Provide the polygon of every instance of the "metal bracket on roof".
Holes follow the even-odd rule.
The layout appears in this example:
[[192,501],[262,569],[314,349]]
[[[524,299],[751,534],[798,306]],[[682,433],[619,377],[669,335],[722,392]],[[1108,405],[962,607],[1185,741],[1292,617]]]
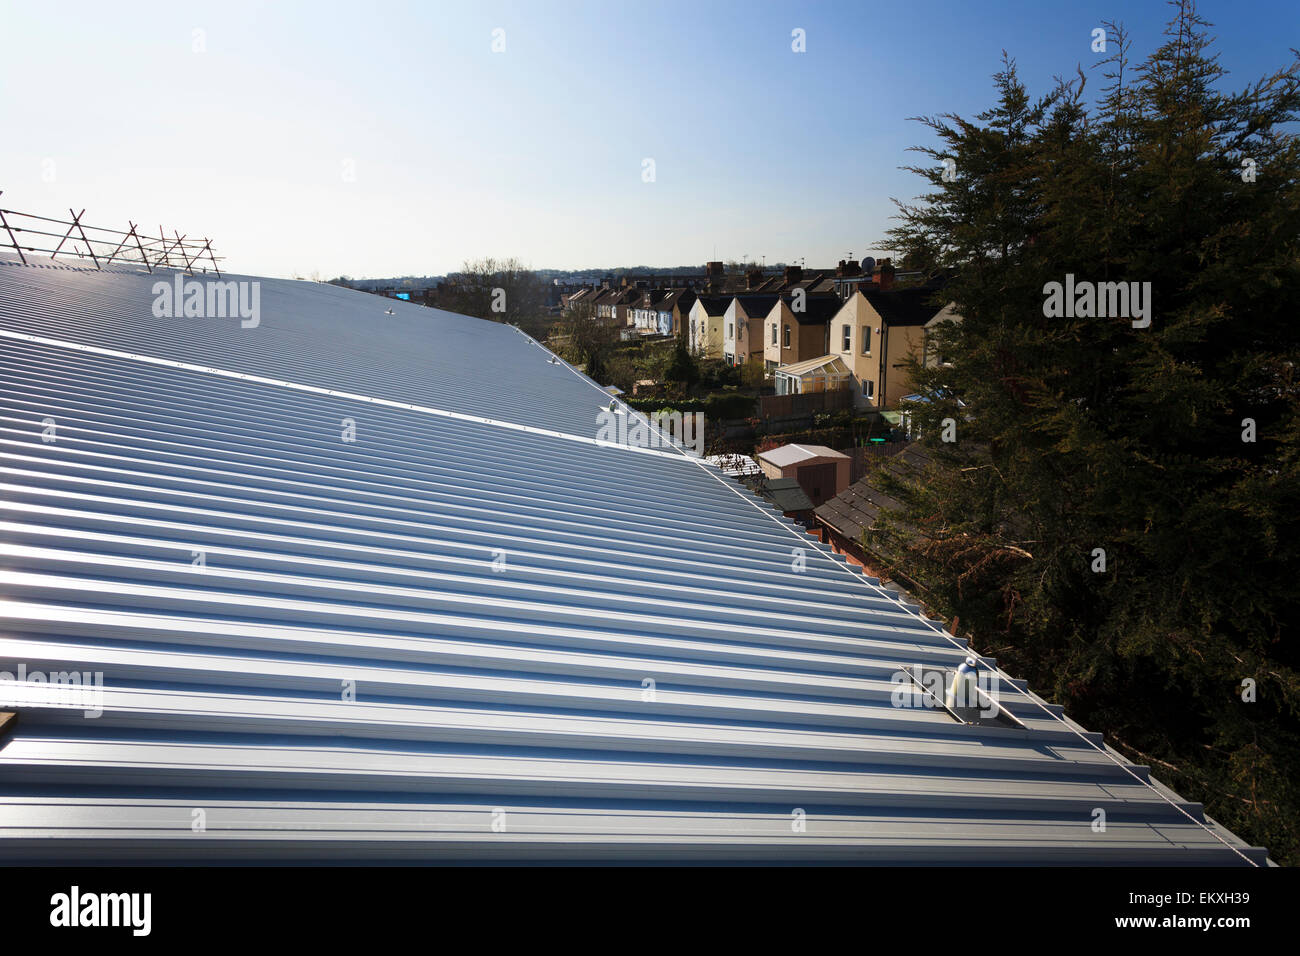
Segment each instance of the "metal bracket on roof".
[[926,708],[944,711],[958,723],[983,726],[998,726],[1029,731],[1028,727],[1016,717],[994,696],[977,687],[975,691],[978,696],[978,706],[951,708],[934,691],[932,684],[942,689],[951,681],[956,671],[944,668],[933,668],[927,671],[917,663],[908,668],[902,668],[901,672],[923,697]]
[[[0,209],[0,225],[3,225],[8,234],[13,248],[17,251],[22,262],[25,266],[27,262],[22,248],[18,243],[14,234],[14,230],[9,224],[4,215],[5,210]],[[4,191],[0,190],[0,196]]]

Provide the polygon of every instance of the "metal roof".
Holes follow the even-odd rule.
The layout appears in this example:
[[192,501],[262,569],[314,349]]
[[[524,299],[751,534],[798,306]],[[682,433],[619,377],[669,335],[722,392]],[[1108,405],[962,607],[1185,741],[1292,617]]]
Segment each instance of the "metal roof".
[[813,505],[807,494],[795,478],[777,478],[767,480],[759,490],[784,513],[806,511],[813,511]]
[[[609,395],[516,329],[330,286],[261,279],[261,324],[249,329],[230,319],[153,317],[152,275],[1,262],[0,273],[0,671],[102,673],[102,713],[29,705],[0,751],[0,861],[593,861],[1242,864],[1266,860],[1061,715],[1002,674],[1002,704],[1021,726],[964,725],[939,708],[895,706],[903,668],[956,668],[966,645],[848,565],[717,469],[675,450],[621,448],[595,438]],[[341,440],[342,420],[353,420],[356,441]]]

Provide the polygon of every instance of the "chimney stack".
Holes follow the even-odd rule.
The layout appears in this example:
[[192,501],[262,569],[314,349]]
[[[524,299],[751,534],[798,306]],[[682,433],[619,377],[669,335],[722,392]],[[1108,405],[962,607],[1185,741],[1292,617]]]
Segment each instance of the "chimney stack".
[[787,266],[784,271],[784,281],[785,285],[790,286],[802,281],[803,276],[802,271],[802,266]]
[[725,281],[725,271],[723,261],[710,261],[706,263],[706,278],[705,287],[710,291],[718,291],[722,288]]
[[763,273],[761,269],[755,268],[750,270],[746,274],[746,288],[752,290],[763,282]]
[[878,270],[878,287],[883,291],[892,289],[894,285],[895,275],[895,269],[890,258],[881,259]]

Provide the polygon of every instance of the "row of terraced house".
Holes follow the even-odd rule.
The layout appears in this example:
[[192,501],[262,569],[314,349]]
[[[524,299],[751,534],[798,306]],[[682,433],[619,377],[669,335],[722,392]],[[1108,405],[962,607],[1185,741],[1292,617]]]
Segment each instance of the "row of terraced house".
[[907,368],[912,357],[925,366],[941,363],[931,338],[937,325],[961,319],[942,295],[943,280],[910,285],[900,280],[889,259],[865,269],[856,260],[841,261],[834,270],[804,272],[799,265],[773,276],[753,269],[744,277],[743,287],[723,291],[727,284],[711,262],[700,282],[673,288],[655,288],[653,279],[628,282],[620,287],[584,288],[566,297],[566,307],[589,306],[593,315],[624,330],[625,337],[684,335],[693,354],[734,364],[761,363],[777,394],[798,394],[847,388],[857,408],[890,409],[914,390]]

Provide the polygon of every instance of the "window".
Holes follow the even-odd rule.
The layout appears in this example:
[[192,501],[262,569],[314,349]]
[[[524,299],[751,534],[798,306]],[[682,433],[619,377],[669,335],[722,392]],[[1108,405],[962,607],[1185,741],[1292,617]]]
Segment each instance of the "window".
[[728,323],[727,328],[727,338],[730,339],[734,337],[734,327],[733,323]]
[[874,399],[874,381],[865,378],[862,383],[863,393],[864,397],[868,399]]
[[871,328],[868,326],[864,326],[861,331],[862,339],[862,355],[869,355],[871,351]]
[[851,351],[851,326],[846,324],[842,328],[842,351],[847,352]]
[[783,344],[785,348],[791,348],[791,328],[789,324],[785,324],[783,330]]
[[776,346],[778,339],[778,325],[774,322],[771,326],[771,344]]

